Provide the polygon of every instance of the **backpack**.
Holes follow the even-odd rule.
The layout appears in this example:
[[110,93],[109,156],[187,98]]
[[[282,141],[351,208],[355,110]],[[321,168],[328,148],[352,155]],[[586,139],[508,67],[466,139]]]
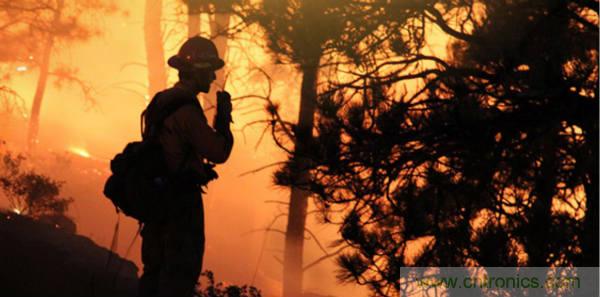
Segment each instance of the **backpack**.
[[134,218],[141,222],[149,222],[162,221],[165,214],[164,205],[170,193],[174,190],[173,179],[169,174],[162,147],[157,138],[158,133],[162,127],[164,120],[180,108],[188,104],[199,105],[198,101],[194,99],[176,100],[159,111],[154,111],[155,118],[150,122],[147,117],[156,103],[159,93],[153,99],[146,110],[142,114],[142,141],[129,142],[122,152],[118,154],[111,160],[110,165],[112,174],[107,180],[104,187],[104,194],[114,205],[118,212],[122,212],[126,215]]

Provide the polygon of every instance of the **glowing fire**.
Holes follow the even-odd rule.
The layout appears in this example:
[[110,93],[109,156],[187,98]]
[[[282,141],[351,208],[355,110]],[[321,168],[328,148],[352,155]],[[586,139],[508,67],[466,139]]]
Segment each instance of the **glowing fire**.
[[17,214],[20,215],[21,214],[21,210],[17,208],[13,208],[12,211]]
[[75,154],[85,158],[90,158],[91,156],[91,155],[86,149],[78,147],[73,147],[69,148],[69,151]]
[[17,68],[16,66],[16,71],[21,72],[23,72],[27,70],[29,68],[26,66],[18,66]]

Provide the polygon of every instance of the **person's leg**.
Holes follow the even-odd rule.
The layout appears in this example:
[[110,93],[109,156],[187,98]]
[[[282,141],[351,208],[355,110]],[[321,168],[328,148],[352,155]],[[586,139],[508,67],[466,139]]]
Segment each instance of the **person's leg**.
[[141,297],[150,297],[157,296],[161,266],[163,251],[160,226],[151,224],[146,224],[141,231],[142,241],[142,251],[143,273],[139,281],[138,288],[138,295]]
[[165,233],[165,255],[163,268],[161,271],[159,290],[159,296],[192,296],[194,292],[202,267],[204,248],[204,221],[202,199],[200,193],[195,193],[184,199],[192,199],[182,211],[179,217],[168,223]]

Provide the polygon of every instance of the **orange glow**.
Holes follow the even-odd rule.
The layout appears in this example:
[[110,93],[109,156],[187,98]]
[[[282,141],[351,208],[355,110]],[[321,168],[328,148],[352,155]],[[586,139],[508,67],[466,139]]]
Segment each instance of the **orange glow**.
[[85,158],[91,158],[91,155],[86,149],[78,147],[73,147],[69,148],[69,151],[74,154],[78,155]]

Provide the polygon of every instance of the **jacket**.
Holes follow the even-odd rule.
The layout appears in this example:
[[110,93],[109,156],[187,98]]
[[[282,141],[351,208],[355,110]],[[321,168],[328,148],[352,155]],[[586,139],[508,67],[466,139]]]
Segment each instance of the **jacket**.
[[145,125],[152,121],[158,112],[176,100],[190,100],[196,104],[183,105],[165,119],[158,133],[158,139],[163,149],[166,162],[170,173],[192,170],[204,175],[203,162],[207,161],[218,164],[223,163],[229,158],[233,145],[233,136],[229,128],[230,116],[215,114],[214,129],[209,126],[201,106],[193,92],[176,83],[174,87],[165,90],[156,94],[148,108],[145,119]]

